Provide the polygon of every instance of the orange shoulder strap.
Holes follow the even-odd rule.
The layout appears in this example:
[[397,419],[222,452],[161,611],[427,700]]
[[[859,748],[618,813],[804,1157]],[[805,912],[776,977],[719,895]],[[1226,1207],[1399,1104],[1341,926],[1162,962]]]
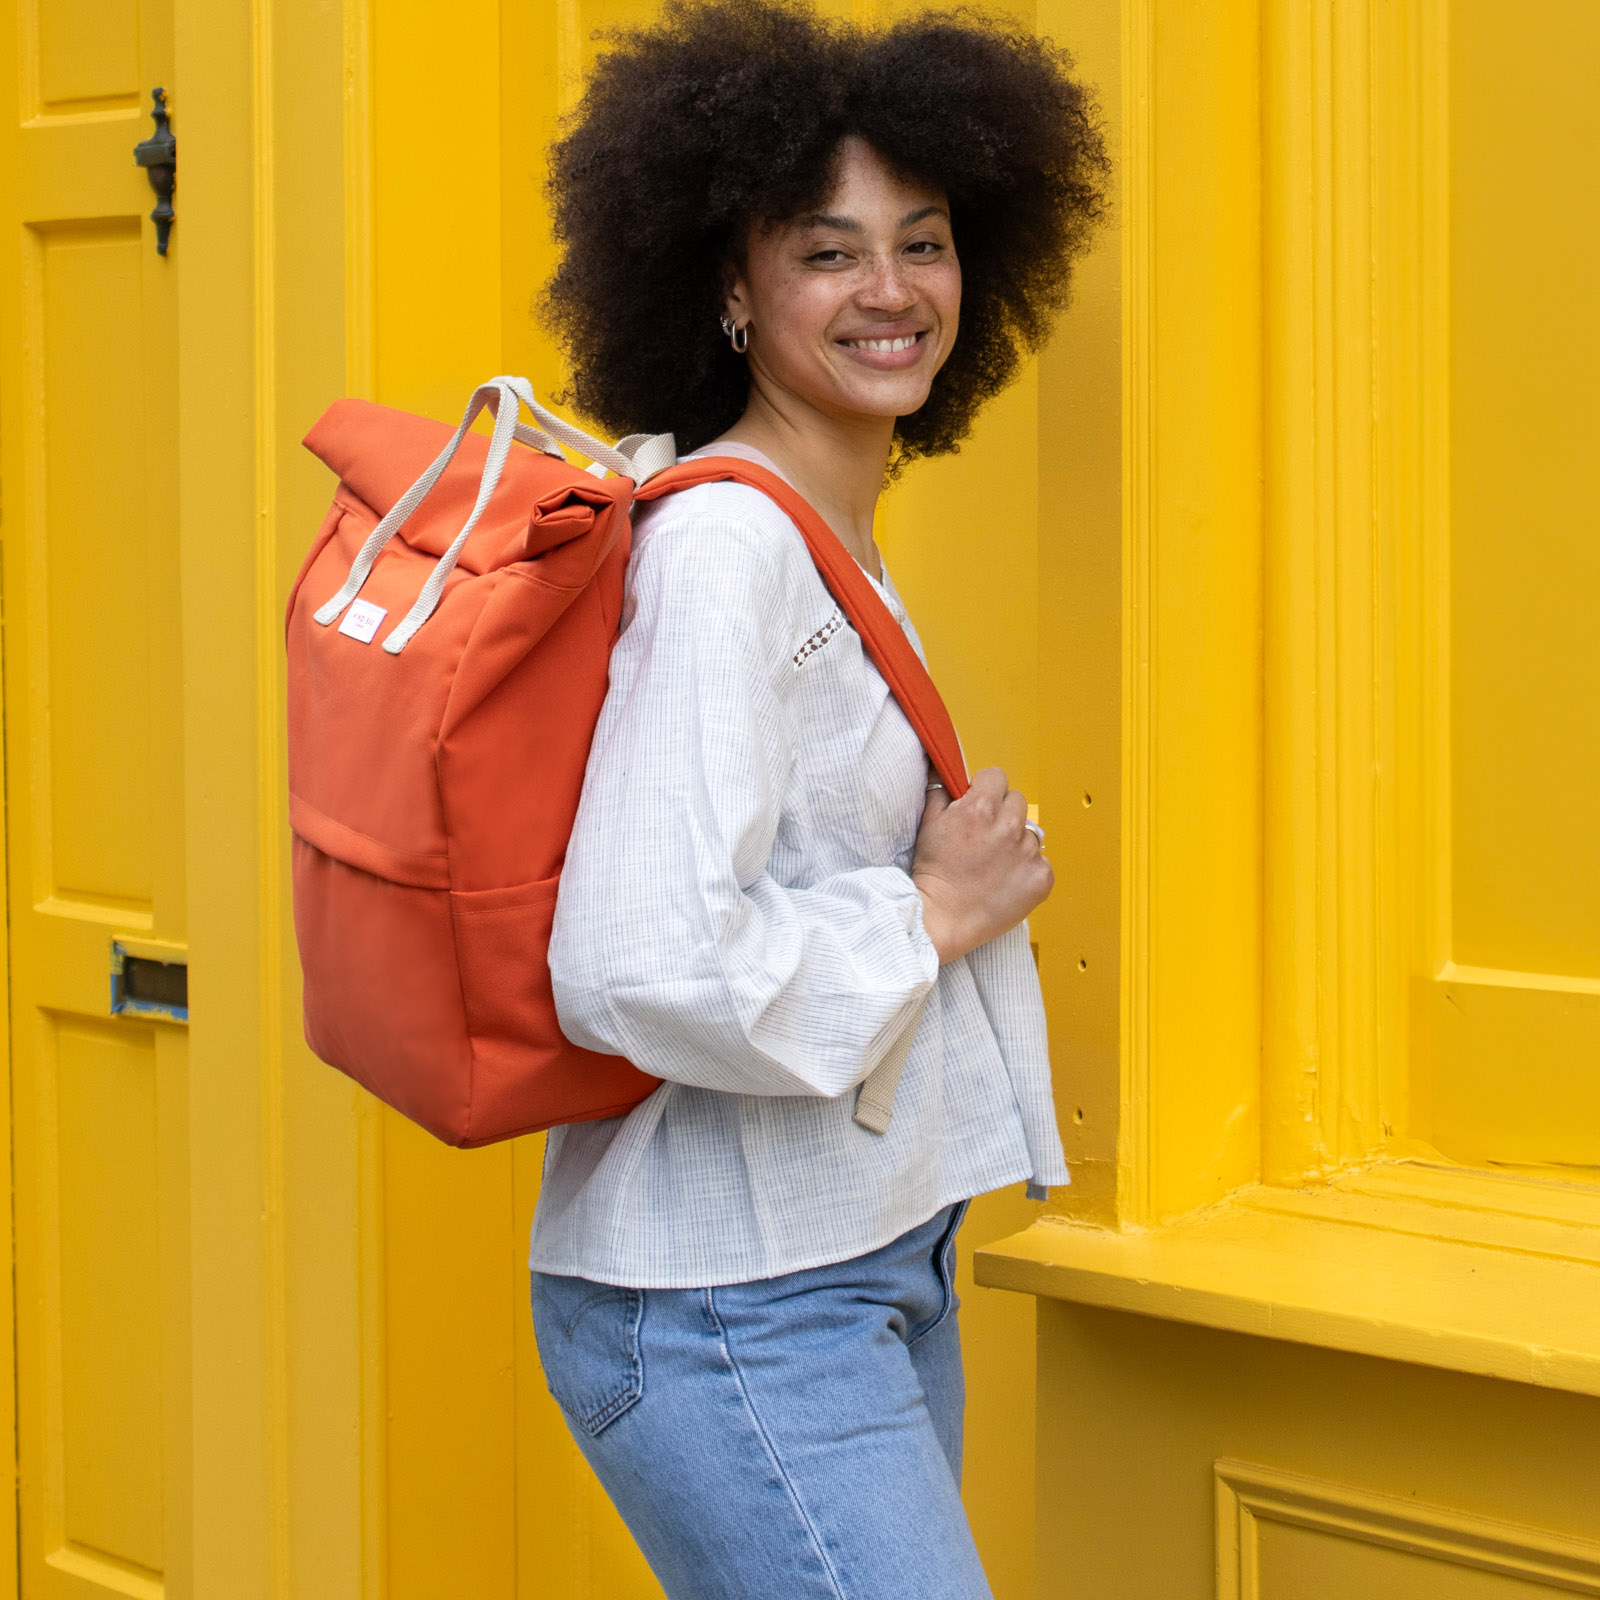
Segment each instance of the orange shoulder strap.
[[964,760],[951,718],[922,661],[866,574],[815,510],[781,478],[755,463],[731,457],[702,457],[664,469],[639,488],[635,498],[647,501],[705,483],[736,480],[767,494],[798,526],[822,579],[850,621],[920,739],[931,762],[953,800],[969,787]]

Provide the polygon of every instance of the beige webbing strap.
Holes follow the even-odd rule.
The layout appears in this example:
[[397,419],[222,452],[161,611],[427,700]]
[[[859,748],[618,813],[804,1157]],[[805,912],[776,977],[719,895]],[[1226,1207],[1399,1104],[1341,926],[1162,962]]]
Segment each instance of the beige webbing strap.
[[925,998],[888,1052],[860,1085],[854,1119],[857,1124],[876,1134],[885,1134],[890,1127],[897,1088],[907,1059],[921,1024],[925,1003]]
[[[607,470],[632,479],[637,487],[676,462],[673,435],[632,434],[612,448],[540,406],[527,379],[503,374],[476,388],[459,427],[436,459],[384,516],[355,557],[344,587],[313,614],[318,624],[331,625],[359,593],[384,547],[432,490],[450,464],[479,411],[487,406],[496,419],[472,513],[434,568],[412,608],[384,639],[382,650],[396,656],[435,612],[459,557],[500,482],[514,439],[564,461],[558,439],[592,458],[589,470],[602,477]],[[544,426],[540,430],[520,423],[520,408],[525,404]]]

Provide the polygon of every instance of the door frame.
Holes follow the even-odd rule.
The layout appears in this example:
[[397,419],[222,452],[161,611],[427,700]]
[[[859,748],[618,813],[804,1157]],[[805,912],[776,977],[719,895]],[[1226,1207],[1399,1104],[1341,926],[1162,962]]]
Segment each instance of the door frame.
[[325,508],[329,486],[298,440],[330,398],[366,387],[367,8],[364,0],[326,8],[175,0],[183,160],[178,198],[187,291],[179,316],[179,504],[185,660],[205,666],[186,675],[185,709],[192,977],[190,1114],[193,1594],[259,1600],[287,1595],[378,1596],[381,1573],[373,1531],[380,1471],[375,1345],[375,1121],[356,1088],[310,1058],[301,1036],[289,893],[283,722],[282,608],[294,570]]

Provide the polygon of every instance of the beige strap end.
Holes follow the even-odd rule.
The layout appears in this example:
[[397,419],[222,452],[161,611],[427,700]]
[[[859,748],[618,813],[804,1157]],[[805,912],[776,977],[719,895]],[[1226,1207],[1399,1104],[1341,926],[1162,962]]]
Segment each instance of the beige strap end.
[[888,1052],[860,1085],[854,1119],[857,1124],[876,1134],[886,1134],[891,1124],[895,1098],[902,1073],[922,1020],[923,1006],[919,1005],[915,1015],[906,1025]]

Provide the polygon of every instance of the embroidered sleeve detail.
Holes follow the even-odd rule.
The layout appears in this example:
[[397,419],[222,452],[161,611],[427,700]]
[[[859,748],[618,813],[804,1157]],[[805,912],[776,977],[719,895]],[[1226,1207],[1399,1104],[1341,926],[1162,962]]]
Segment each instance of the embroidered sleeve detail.
[[805,664],[808,659],[829,642],[844,625],[845,621],[842,611],[836,608],[828,620],[809,637],[805,640],[794,654],[793,663],[797,669]]

